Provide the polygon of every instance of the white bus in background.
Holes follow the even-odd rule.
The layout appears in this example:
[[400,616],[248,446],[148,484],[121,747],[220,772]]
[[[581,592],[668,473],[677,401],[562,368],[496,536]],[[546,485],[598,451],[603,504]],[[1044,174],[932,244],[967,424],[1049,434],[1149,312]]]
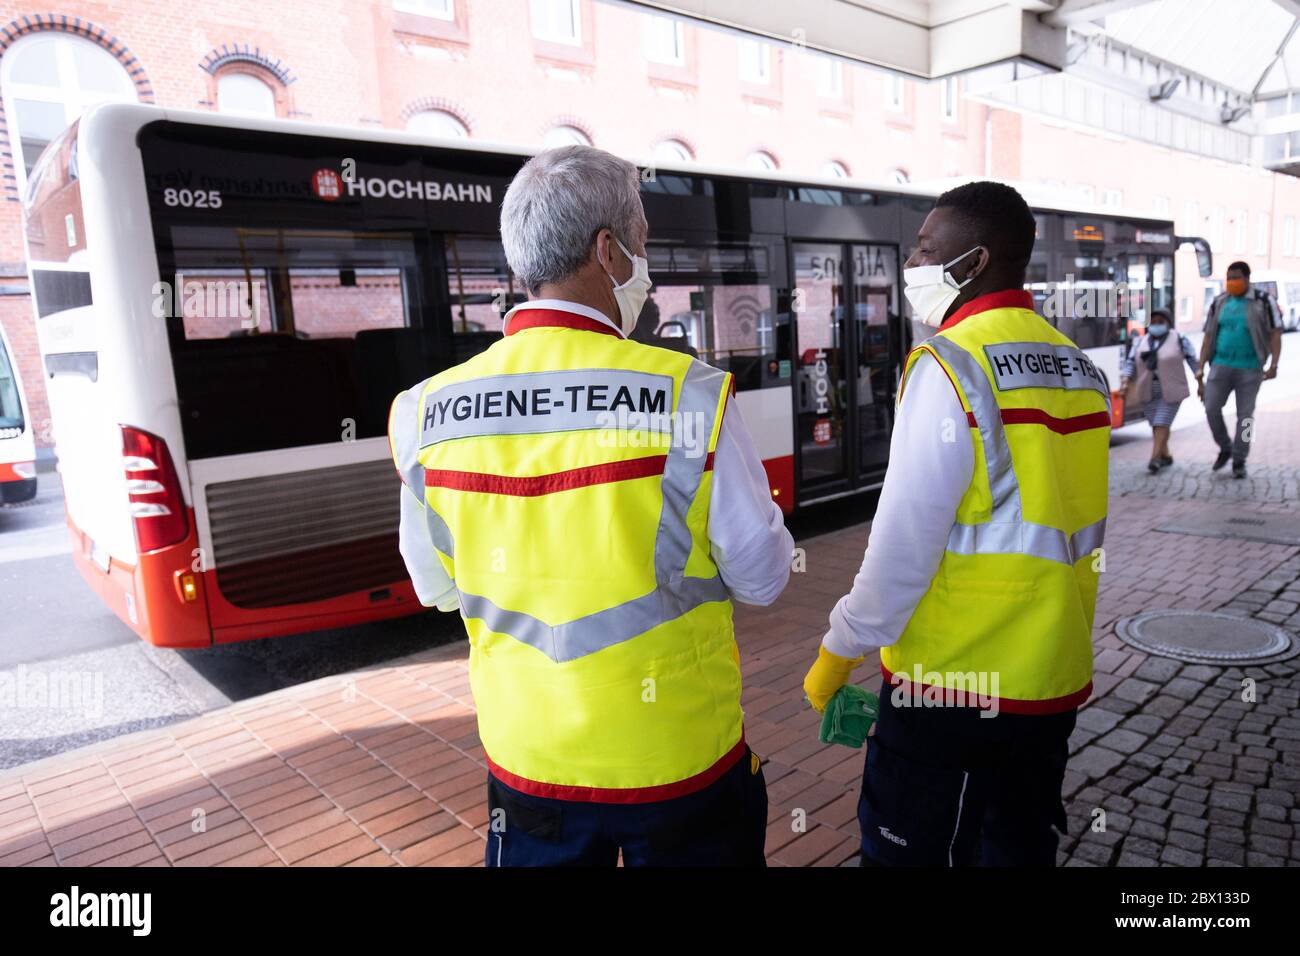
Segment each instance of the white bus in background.
[[1289,332],[1300,328],[1300,274],[1269,270],[1254,270],[1250,276],[1252,286],[1268,292],[1277,302],[1282,318],[1284,331]]
[[0,327],[0,505],[15,504],[31,500],[37,493],[35,441],[34,431],[17,365],[4,332]]
[[[396,545],[399,486],[385,438],[390,402],[399,391],[488,347],[501,336],[502,314],[527,295],[509,269],[498,235],[500,199],[529,152],[517,148],[429,139],[405,133],[117,104],[96,106],[47,148],[33,170],[24,204],[29,272],[75,562],[89,584],[142,638],[160,646],[192,647],[345,625],[421,611]],[[733,374],[737,403],[756,440],[773,496],[785,512],[879,487],[886,467],[899,372],[917,334],[901,295],[901,267],[936,194],[919,188],[689,166],[641,176],[653,291],[632,338],[689,352]],[[1148,309],[1172,302],[1176,237],[1170,221],[1040,207],[1029,286],[1041,298],[1052,279],[1132,288],[1125,310],[1053,319],[1116,382],[1119,348]]]

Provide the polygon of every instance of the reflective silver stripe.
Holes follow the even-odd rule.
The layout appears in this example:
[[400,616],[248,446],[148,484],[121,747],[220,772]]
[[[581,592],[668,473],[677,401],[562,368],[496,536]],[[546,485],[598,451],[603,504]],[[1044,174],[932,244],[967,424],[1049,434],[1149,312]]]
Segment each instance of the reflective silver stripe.
[[1104,518],[1068,536],[1063,530],[1028,522],[985,523],[972,525],[954,524],[947,543],[947,551],[958,554],[1025,554],[1070,565],[1091,553],[1102,544],[1106,522]]
[[591,368],[494,375],[451,383],[426,396],[421,408],[420,448],[453,439],[494,435],[531,434],[615,427],[621,416],[666,416],[671,410],[673,379],[667,375],[617,369]]
[[395,400],[393,409],[389,435],[396,466],[403,481],[416,495],[420,500],[424,502],[425,470],[418,458],[417,427],[416,413],[419,406],[419,397],[426,382],[421,383],[400,393]]
[[1063,530],[1024,520],[1020,495],[1001,412],[987,374],[971,354],[945,337],[937,335],[925,342],[945,361],[961,388],[979,429],[993,504],[989,520],[978,524],[954,524],[948,539],[947,551],[958,554],[1026,554],[1070,565],[1102,545],[1105,526],[1105,518],[1070,535]]
[[709,438],[712,434],[726,373],[697,361],[692,363],[683,379],[673,428],[699,426],[699,434],[705,436],[703,442],[688,443],[683,436],[675,435],[667,458],[662,484],[662,507],[655,547],[656,579],[660,586],[671,586],[682,580],[692,546],[692,538],[687,522],[687,513],[699,488],[707,458]]
[[986,373],[971,354],[942,336],[936,335],[926,342],[944,361],[958,380],[979,429],[985,457],[992,500],[990,522],[1020,522],[1022,513],[1017,480],[1014,471],[1010,448],[1001,418],[1001,412]]
[[425,468],[418,458],[416,413],[420,406],[420,397],[427,380],[397,395],[394,405],[390,430],[390,440],[396,464],[403,481],[424,506],[427,527],[434,546],[449,557],[454,557],[453,539],[446,523],[428,503],[425,491]]
[[1081,350],[1072,345],[1056,345],[1033,341],[999,343],[983,346],[998,388],[1003,391],[1031,387],[1041,387],[1071,390],[1092,389],[1108,399],[1108,392],[1104,377]]
[[727,600],[728,593],[720,578],[716,575],[711,578],[684,578],[670,588],[659,587],[640,597],[569,622],[552,626],[537,618],[522,612],[502,609],[484,596],[460,592],[460,605],[463,617],[482,620],[490,630],[510,636],[540,651],[557,663],[574,660],[631,639],[661,624],[681,616],[703,603]]
[[703,363],[694,361],[683,379],[673,421],[675,429],[687,422],[698,422],[704,443],[690,443],[674,434],[661,483],[662,503],[655,544],[656,588],[638,598],[562,624],[551,625],[525,612],[503,609],[484,596],[459,591],[462,617],[482,620],[490,630],[510,636],[541,651],[557,663],[576,659],[631,639],[659,625],[681,616],[704,603],[728,600],[729,594],[719,575],[706,578],[684,576],[693,541],[686,516],[699,488],[707,459],[708,438],[712,436],[727,374]]
[[425,504],[426,523],[428,528],[431,540],[436,548],[449,557],[454,558],[454,543],[448,526],[439,514],[427,503],[427,499],[422,498]]

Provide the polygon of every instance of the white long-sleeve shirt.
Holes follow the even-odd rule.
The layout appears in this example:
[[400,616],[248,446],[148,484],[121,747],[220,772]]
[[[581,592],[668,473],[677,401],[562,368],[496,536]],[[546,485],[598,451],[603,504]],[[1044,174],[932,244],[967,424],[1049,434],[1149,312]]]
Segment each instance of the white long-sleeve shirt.
[[[776,600],[788,582],[794,545],[778,505],[772,499],[766,472],[734,399],[729,395],[715,451],[708,524],[709,550],[732,597],[743,603],[766,606]],[[399,533],[399,548],[421,603],[447,612],[459,608],[457,589],[436,555],[425,520],[425,503],[403,484]],[[534,300],[518,307],[505,317],[507,325],[512,314],[528,307],[575,312],[621,331],[601,312],[579,304],[554,300]]]
[[965,411],[947,374],[930,353],[922,353],[909,373],[893,428],[888,466],[862,564],[849,594],[839,600],[830,614],[830,628],[823,640],[824,647],[841,657],[855,658],[898,640],[939,567],[960,501],[970,483],[974,465],[974,449]]

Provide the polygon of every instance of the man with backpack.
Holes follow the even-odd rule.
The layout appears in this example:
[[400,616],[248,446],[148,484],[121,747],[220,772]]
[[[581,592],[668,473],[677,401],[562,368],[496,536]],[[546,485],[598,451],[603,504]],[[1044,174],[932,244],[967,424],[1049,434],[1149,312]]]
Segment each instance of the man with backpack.
[[[1262,381],[1276,377],[1281,348],[1282,319],[1275,301],[1263,290],[1250,288],[1250,265],[1240,260],[1229,265],[1226,274],[1226,291],[1215,298],[1209,309],[1200,354],[1200,370],[1197,374],[1198,394],[1204,402],[1211,432],[1220,450],[1212,469],[1219,470],[1232,458],[1233,478],[1246,478],[1245,464],[1252,436],[1254,406]],[[1230,393],[1235,393],[1236,415],[1235,439],[1230,442],[1223,415],[1223,408]],[[1210,367],[1208,376],[1204,373],[1208,362]]]

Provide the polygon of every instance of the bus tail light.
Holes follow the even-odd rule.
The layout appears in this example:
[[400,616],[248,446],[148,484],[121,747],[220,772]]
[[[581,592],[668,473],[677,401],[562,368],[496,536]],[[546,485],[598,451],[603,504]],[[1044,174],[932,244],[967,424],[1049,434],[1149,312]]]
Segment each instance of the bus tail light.
[[153,551],[182,542],[188,534],[188,524],[183,497],[173,463],[164,441],[156,435],[123,424],[123,452],[128,494],[138,550],[142,552]]

